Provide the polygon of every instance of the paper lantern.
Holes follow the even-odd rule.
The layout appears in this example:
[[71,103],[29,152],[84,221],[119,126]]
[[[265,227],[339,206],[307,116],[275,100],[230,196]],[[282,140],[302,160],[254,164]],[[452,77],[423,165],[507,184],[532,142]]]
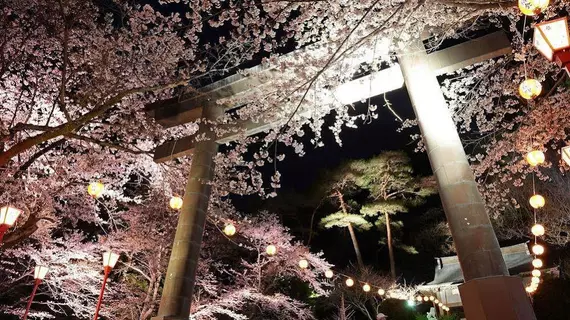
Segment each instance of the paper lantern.
[[530,205],[534,208],[537,209],[544,207],[545,203],[545,199],[541,195],[535,194],[529,200]]
[[332,270],[326,270],[325,273],[325,277],[330,279],[330,278],[334,277],[332,276],[334,275]]
[[531,16],[539,14],[548,7],[549,3],[549,0],[519,0],[518,2],[518,6],[520,10],[524,15]]
[[526,159],[528,164],[533,167],[538,165],[544,163],[545,159],[545,156],[543,152],[539,150],[535,150],[528,153],[527,152]]
[[536,255],[541,255],[543,254],[545,250],[543,246],[539,244],[535,244],[532,248],[532,252]]
[[535,277],[540,277],[541,275],[541,271],[536,269],[535,268],[532,272],[532,276]]
[[534,268],[541,268],[543,265],[543,263],[541,259],[537,258],[532,261],[532,266],[533,264]]
[[535,236],[541,236],[545,234],[545,228],[540,224],[535,224],[531,229],[532,234]]
[[566,146],[562,148],[561,151],[563,161],[568,165],[570,165],[570,146]]
[[303,259],[302,258],[299,262],[299,267],[302,269],[307,269],[309,264],[307,260]]
[[368,284],[364,284],[362,288],[364,292],[369,292],[371,289],[370,285]]
[[420,302],[424,299],[420,296],[417,296],[416,299],[419,303]]
[[354,280],[350,278],[346,279],[345,283],[348,287],[352,287],[354,284]]
[[273,245],[268,245],[266,248],[266,253],[270,256],[272,256],[276,254],[277,250],[277,248]]
[[378,292],[379,295],[382,296],[385,294],[385,290],[383,289],[379,289]]
[[435,304],[438,304],[439,302],[438,298],[437,300],[436,298],[434,301]]
[[425,296],[424,298],[423,296],[423,300],[427,302],[428,300],[429,302],[429,297]]
[[526,292],[531,293],[533,293],[536,289],[533,287],[528,286],[525,288]]
[[0,224],[2,225],[6,225],[9,227],[13,226],[19,216],[20,214],[21,216],[22,211],[13,207],[9,206],[5,206],[5,207],[0,208]]
[[540,82],[534,79],[526,79],[526,80],[522,82],[519,86],[519,94],[525,99],[530,100],[535,98],[541,94],[542,88]]
[[48,272],[50,267],[39,265],[35,267],[34,272],[34,279],[36,279],[43,280]]
[[181,198],[177,196],[172,196],[169,202],[170,207],[175,210],[178,210],[182,208],[183,202],[182,198]]
[[117,262],[119,258],[119,254],[109,251],[103,253],[103,263],[104,267],[108,267],[113,268]]
[[532,277],[531,279],[531,283],[535,283],[536,284],[540,283],[540,278],[536,277]]
[[234,225],[230,223],[231,224],[229,224],[225,226],[223,231],[225,235],[230,236],[231,236],[235,235],[236,231],[236,229]]
[[91,197],[97,198],[101,196],[104,190],[104,186],[101,182],[97,181],[98,182],[91,182],[88,186],[87,190],[89,195],[93,196]]
[[440,302],[439,304],[438,302],[438,306],[441,307],[444,305]]
[[435,299],[435,297],[434,296],[430,296],[429,299],[430,301],[434,301]]

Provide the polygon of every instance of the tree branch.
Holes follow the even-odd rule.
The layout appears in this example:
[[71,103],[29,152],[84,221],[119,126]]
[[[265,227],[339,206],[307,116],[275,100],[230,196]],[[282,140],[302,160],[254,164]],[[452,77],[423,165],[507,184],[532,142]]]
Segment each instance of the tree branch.
[[117,104],[122,101],[122,99],[132,94],[139,93],[161,90],[175,87],[187,84],[188,80],[187,79],[167,84],[145,87],[139,87],[127,90],[117,94],[110,98],[105,102],[94,108],[89,112],[76,119],[52,128],[51,129],[40,134],[26,139],[18,143],[7,150],[0,153],[0,167],[6,165],[12,158],[25,151],[39,144],[64,135],[69,134],[96,118],[101,116],[106,112]]
[[34,162],[43,155],[56,148],[63,144],[65,141],[65,139],[60,139],[37,152],[31,157],[22,165],[20,167],[16,173],[14,174],[14,178],[18,178],[22,176],[22,175],[33,163]]
[[92,138],[70,133],[71,134],[66,134],[63,136],[68,137],[74,139],[80,140],[99,145],[103,147],[106,147],[134,154],[149,154],[153,152],[151,151],[137,150],[133,150],[123,146],[104,141],[99,140]]

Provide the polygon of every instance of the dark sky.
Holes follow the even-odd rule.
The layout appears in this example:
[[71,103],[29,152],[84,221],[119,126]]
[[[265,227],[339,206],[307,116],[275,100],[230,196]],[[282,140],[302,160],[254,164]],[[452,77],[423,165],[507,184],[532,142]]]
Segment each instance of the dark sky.
[[[311,216],[315,207],[314,203],[307,202],[303,196],[312,193],[320,175],[324,169],[333,169],[342,162],[351,159],[366,159],[388,150],[405,150],[411,158],[414,169],[420,175],[431,175],[431,168],[426,154],[413,152],[416,144],[409,136],[419,132],[419,128],[412,128],[399,132],[400,124],[395,117],[384,105],[383,96],[372,98],[371,104],[377,104],[379,117],[368,124],[359,123],[358,129],[344,128],[341,134],[343,145],[339,146],[335,141],[331,132],[326,128],[334,122],[334,115],[327,116],[323,131],[324,147],[311,149],[310,135],[305,136],[306,154],[302,158],[286,150],[286,159],[278,164],[278,169],[282,175],[281,188],[276,199],[265,201],[256,196],[232,197],[234,202],[240,211],[252,213],[264,208],[281,215],[284,222],[298,239],[307,244]],[[335,208],[323,208],[316,214],[314,226],[316,233],[310,245],[312,251],[324,251],[326,259],[339,267],[345,267],[355,262],[352,245],[347,232],[339,229],[323,230],[318,227],[318,220]],[[396,260],[398,272],[404,275],[407,281],[431,281],[433,277],[433,255],[412,255],[396,250]],[[383,271],[389,270],[387,247],[377,243],[381,236],[373,230],[366,232],[359,232],[357,236],[366,264]],[[387,94],[387,98],[400,116],[405,119],[415,118],[405,87]],[[416,230],[421,227],[414,223],[413,218],[424,212],[430,207],[440,207],[439,198],[435,196],[430,199],[427,205],[396,217],[404,221],[404,225]],[[355,105],[354,114],[366,113],[367,103]],[[272,165],[267,165],[264,174],[272,175]],[[404,242],[408,232],[404,228]]]

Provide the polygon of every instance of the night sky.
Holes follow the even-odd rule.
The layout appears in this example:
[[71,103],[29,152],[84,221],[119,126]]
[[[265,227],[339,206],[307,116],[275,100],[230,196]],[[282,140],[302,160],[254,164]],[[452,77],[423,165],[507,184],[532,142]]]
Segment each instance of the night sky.
[[[280,189],[276,198],[264,201],[257,196],[231,197],[238,210],[253,214],[262,209],[279,214],[298,240],[307,243],[311,216],[316,206],[315,201],[307,201],[305,196],[313,193],[320,175],[327,169],[333,169],[345,160],[369,158],[387,150],[405,150],[410,157],[416,173],[422,175],[431,175],[431,170],[426,153],[413,152],[416,145],[409,135],[419,133],[418,127],[399,131],[400,124],[395,117],[384,105],[383,96],[372,98],[371,103],[378,106],[378,118],[366,125],[360,121],[358,128],[343,128],[341,135],[343,145],[339,147],[328,127],[334,120],[334,115],[327,116],[323,132],[324,147],[311,149],[310,134],[304,137],[306,155],[301,157],[283,149],[279,151],[286,151],[286,159],[278,164],[278,169],[282,175]],[[317,211],[312,232],[316,232],[310,245],[312,251],[324,251],[326,259],[338,267],[348,267],[356,261],[347,230],[336,229],[324,230],[318,226],[319,220],[328,213],[334,212],[334,206]],[[433,255],[420,254],[412,255],[396,249],[396,263],[398,275],[403,275],[407,282],[430,282],[433,278],[434,263]],[[389,267],[387,246],[377,244],[381,236],[376,229],[365,232],[358,232],[357,236],[365,263],[382,272],[388,272]],[[429,198],[427,204],[395,217],[404,221],[403,243],[408,242],[409,232],[417,231],[421,226],[413,220],[431,207],[440,207],[439,196]],[[387,99],[392,103],[392,107],[403,119],[411,119],[415,118],[405,87],[387,94]],[[355,105],[354,114],[365,114],[368,102]],[[272,175],[273,165],[267,165],[263,174]]]

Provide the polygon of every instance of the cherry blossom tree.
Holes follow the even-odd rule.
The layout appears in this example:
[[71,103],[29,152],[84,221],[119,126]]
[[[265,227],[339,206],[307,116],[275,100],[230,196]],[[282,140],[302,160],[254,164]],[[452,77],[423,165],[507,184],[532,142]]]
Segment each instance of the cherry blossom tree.
[[[335,121],[329,128],[341,144],[341,130],[378,117],[373,107],[358,115],[336,98],[333,89],[359,72],[377,71],[383,63],[394,63],[393,54],[413,38],[432,32],[431,44],[436,45],[460,30],[486,27],[477,21],[498,25],[506,16],[514,27],[519,17],[512,1],[435,0],[431,1],[350,1],[164,0],[142,6],[127,1],[29,0],[0,0],[0,202],[22,208],[23,214],[4,239],[1,257],[4,293],[18,292],[11,304],[2,305],[4,313],[20,313],[34,263],[46,263],[53,267],[37,299],[42,308],[34,316],[48,317],[61,312],[83,318],[90,315],[101,277],[100,253],[107,248],[122,252],[122,259],[112,276],[103,313],[111,317],[110,310],[121,310],[120,317],[148,319],[156,308],[176,214],[166,209],[169,196],[182,193],[190,157],[159,165],[151,157],[155,147],[166,140],[196,133],[200,120],[171,130],[160,127],[143,112],[145,104],[169,97],[189,97],[200,87],[226,75],[241,72],[246,64],[258,62],[279,72],[271,77],[271,86],[239,97],[219,100],[219,104],[244,106],[233,115],[225,115],[216,121],[228,125],[240,120],[270,121],[278,124],[263,135],[239,138],[216,156],[216,177],[213,185],[211,213],[228,207],[222,199],[231,193],[270,196],[279,188],[279,170],[270,178],[261,175],[260,167],[282,161],[284,145],[300,155],[306,153],[301,137],[311,133],[311,147],[321,147],[324,117],[334,111]],[[318,295],[328,291],[317,275],[328,265],[318,256],[291,240],[281,225],[269,215],[260,215],[257,228],[238,215],[214,213],[205,245],[194,317],[208,319],[224,313],[232,318],[265,317],[251,308],[262,303],[267,313],[285,319],[294,315],[311,318],[306,306],[280,291],[276,279],[297,279],[308,283]],[[498,165],[507,149],[519,155],[531,142],[542,146],[566,140],[563,121],[567,116],[558,106],[567,99],[565,90],[555,91],[533,106],[513,98],[523,70],[519,58],[511,66],[509,58],[480,66],[446,84],[451,106],[466,131],[472,118],[478,120],[478,131],[498,139],[485,142],[489,149],[479,160],[478,174],[499,176],[505,168]],[[224,219],[234,219],[240,230],[244,257],[226,265],[218,241],[225,241],[214,227]],[[527,72],[547,80],[556,70],[526,45]],[[105,193],[96,200],[86,196],[85,186],[96,179],[106,185]],[[274,241],[282,246],[283,256],[268,257],[263,254],[263,245]],[[302,255],[311,263],[311,270],[300,270],[292,263],[295,255]],[[547,13],[548,18],[566,6],[556,2]],[[525,175],[519,161],[508,169]],[[477,78],[490,85],[471,89]],[[495,184],[489,183],[487,195],[492,202]],[[486,98],[470,103],[472,91]],[[278,54],[296,49],[293,54]]]

